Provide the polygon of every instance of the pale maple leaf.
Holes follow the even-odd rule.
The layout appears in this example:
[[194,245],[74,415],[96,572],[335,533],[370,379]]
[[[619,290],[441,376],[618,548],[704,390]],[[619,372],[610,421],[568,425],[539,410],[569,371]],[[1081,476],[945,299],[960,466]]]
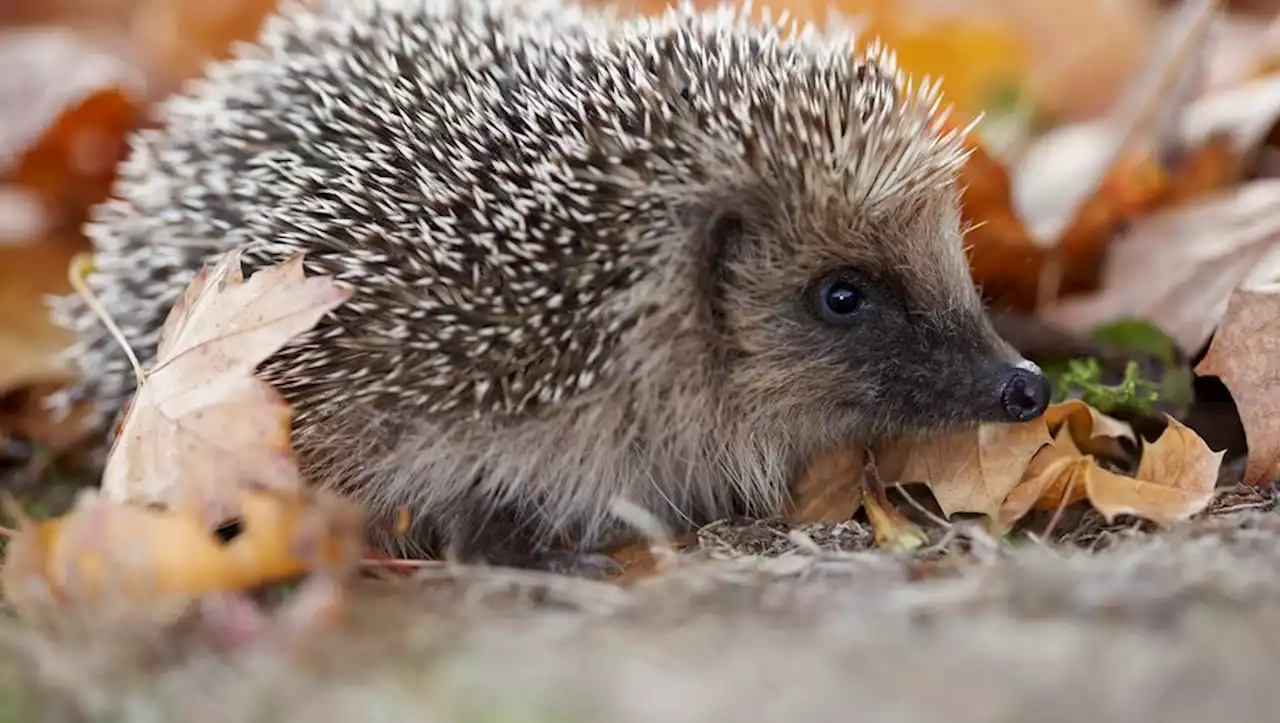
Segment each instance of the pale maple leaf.
[[290,441],[292,409],[272,386],[254,376],[255,367],[348,298],[351,292],[328,277],[304,277],[301,253],[276,266],[264,268],[244,281],[238,249],[227,254],[211,269],[203,268],[171,310],[163,328],[156,361],[135,395],[104,470],[102,489],[107,498],[119,501],[158,502],[170,507],[196,512],[208,522],[233,514],[238,490],[248,483],[276,490],[297,490],[301,485]]
[[1248,453],[1244,484],[1266,484],[1280,477],[1280,355],[1280,284],[1272,286],[1237,289],[1230,299],[1223,319],[1206,354],[1195,369],[1196,374],[1219,377],[1234,398],[1246,435]]

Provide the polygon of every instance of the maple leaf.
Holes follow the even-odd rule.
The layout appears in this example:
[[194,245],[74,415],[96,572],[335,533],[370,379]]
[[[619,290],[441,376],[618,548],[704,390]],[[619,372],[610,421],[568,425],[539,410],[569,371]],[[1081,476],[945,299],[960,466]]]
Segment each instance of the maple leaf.
[[1120,514],[1136,515],[1163,525],[1187,518],[1205,508],[1212,498],[1224,452],[1213,452],[1195,432],[1171,417],[1167,417],[1168,426],[1156,443],[1145,444],[1139,467],[1132,478],[1110,473],[1095,466],[1096,472],[1085,476],[1087,494],[1091,504],[1110,521]]
[[1038,419],[1024,424],[986,424],[949,433],[926,440],[899,440],[880,445],[875,454],[883,477],[899,483],[923,482],[928,484],[944,514],[948,517],[956,512],[982,513],[994,517],[999,511],[1001,503],[1020,482],[1028,463],[1038,450],[1051,440],[1044,420]]
[[1089,454],[1118,458],[1128,456],[1119,440],[1127,440],[1136,445],[1137,438],[1130,424],[1106,415],[1080,400],[1069,400],[1049,406],[1042,418],[1049,432],[1055,436],[1065,433],[1075,448]]
[[155,367],[148,371],[133,400],[105,466],[101,490],[112,500],[158,502],[174,508],[201,511],[208,522],[234,515],[233,502],[239,487],[250,482],[276,489],[296,489],[301,485],[290,445],[291,408],[271,386],[254,376],[256,366],[349,297],[351,292],[326,277],[304,277],[302,255],[295,255],[280,265],[264,268],[244,282],[238,249],[226,254],[211,270],[205,266],[171,310],[163,327]]
[[1205,442],[1189,428],[1170,417],[1168,428],[1154,444],[1145,444],[1138,469],[1132,477],[1113,472],[1098,465],[1094,457],[1080,452],[1066,426],[1061,428],[1051,444],[1041,449],[1032,460],[1020,485],[1012,491],[1001,506],[998,522],[1007,528],[1031,509],[1053,509],[1085,499],[1110,521],[1120,514],[1130,514],[1165,525],[1189,517],[1204,508],[1212,498],[1223,453],[1210,450]]
[[1204,357],[1195,368],[1196,374],[1218,377],[1229,390],[1236,404],[1245,431],[1248,449],[1244,484],[1268,484],[1280,475],[1280,361],[1280,286],[1238,288],[1230,298],[1225,315]]

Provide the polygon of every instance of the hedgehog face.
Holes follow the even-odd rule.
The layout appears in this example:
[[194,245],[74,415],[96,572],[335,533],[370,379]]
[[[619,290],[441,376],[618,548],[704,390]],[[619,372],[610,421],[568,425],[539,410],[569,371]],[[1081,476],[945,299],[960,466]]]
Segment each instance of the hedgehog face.
[[733,392],[761,402],[756,409],[778,409],[789,420],[803,419],[841,434],[885,434],[979,422],[1022,422],[1039,416],[1047,406],[1048,384],[1039,371],[996,335],[986,316],[966,265],[954,199],[937,192],[870,215],[829,201],[799,213],[768,203],[767,195],[717,217],[710,232],[726,245],[719,281],[720,315],[732,353]]

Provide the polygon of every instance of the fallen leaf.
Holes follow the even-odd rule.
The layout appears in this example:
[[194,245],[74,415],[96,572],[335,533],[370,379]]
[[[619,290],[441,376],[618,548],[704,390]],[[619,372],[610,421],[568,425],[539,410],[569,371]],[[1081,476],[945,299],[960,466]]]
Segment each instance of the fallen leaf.
[[1280,477],[1280,373],[1277,366],[1280,361],[1280,286],[1274,285],[1238,289],[1231,295],[1225,315],[1205,355],[1194,370],[1197,375],[1218,377],[1229,390],[1236,404],[1246,435],[1248,451],[1244,483],[1251,485],[1268,484]]
[[142,603],[169,596],[198,596],[219,591],[247,589],[322,568],[356,569],[361,549],[361,518],[357,507],[333,494],[300,490],[292,493],[250,487],[238,489],[240,516],[213,532],[195,513],[115,502],[91,490],[85,491],[69,514],[49,520],[23,521],[9,544],[0,580],[7,598],[22,615],[32,617],[74,606],[114,603],[123,600]]
[[1138,469],[1132,477],[1116,473],[1098,465],[1094,457],[1079,451],[1067,426],[1061,427],[1053,442],[1040,450],[1028,466],[1022,480],[1003,502],[997,520],[1005,530],[1032,509],[1051,510],[1086,499],[1110,521],[1120,514],[1130,514],[1164,525],[1187,518],[1203,509],[1211,499],[1224,452],[1213,452],[1195,432],[1169,417],[1169,425],[1155,444],[1145,444]]
[[[96,43],[73,29],[53,25],[0,29],[0,67],[23,72],[5,72],[0,78],[0,173],[8,173],[41,144],[47,147],[27,162],[32,165],[44,165],[55,148],[62,154],[58,164],[80,157],[93,158],[92,148],[85,157],[84,138],[95,134],[94,128],[114,125],[119,122],[122,108],[115,102],[141,92],[146,82],[140,71],[120,55]],[[132,115],[132,103],[126,102],[123,107]],[[107,135],[116,135],[114,128],[106,127]]]
[[1125,449],[1118,440],[1127,440],[1136,445],[1137,438],[1130,424],[1106,415],[1079,400],[1069,400],[1049,406],[1043,417],[1050,434],[1055,436],[1064,428],[1075,448],[1087,454],[1116,458],[1127,457]]
[[1032,457],[1019,483],[1002,502],[995,519],[997,529],[1006,530],[1033,509],[1056,509],[1060,506],[1076,502],[1086,497],[1086,487],[1080,477],[1084,468],[1094,466],[1091,458],[1081,456],[1068,431],[1064,427],[1051,443],[1044,446]]
[[909,550],[916,549],[928,542],[928,537],[920,528],[902,514],[888,501],[885,487],[874,463],[869,463],[864,466],[861,477],[864,490],[863,505],[873,530],[874,539],[879,548],[894,550]]
[[626,585],[653,576],[670,568],[674,556],[680,551],[697,546],[697,533],[687,532],[679,535],[670,541],[669,545],[661,546],[650,540],[642,540],[604,551],[619,565],[618,571],[609,578],[610,582],[621,585]]
[[1145,444],[1139,467],[1133,478],[1115,474],[1094,465],[1086,469],[1084,477],[1089,502],[1110,522],[1119,514],[1133,515],[1164,525],[1185,519],[1205,508],[1212,498],[1224,452],[1213,452],[1194,431],[1168,416],[1168,427],[1155,443]]
[[1143,319],[1168,334],[1185,351],[1202,349],[1225,311],[1232,291],[1238,286],[1250,286],[1280,278],[1280,180],[1254,181],[1202,200],[1136,220],[1123,239],[1112,245],[1102,272],[1099,293],[1061,300],[1041,310],[1044,319],[1083,334],[1104,323],[1130,318]]
[[88,209],[108,197],[120,163],[128,153],[127,139],[138,119],[138,108],[134,99],[122,89],[113,87],[98,90],[65,109],[45,131],[38,143],[28,149],[9,175],[10,182],[36,194],[55,219],[75,228],[87,217]]
[[862,504],[863,488],[861,477],[864,465],[864,447],[860,446],[837,449],[821,457],[812,464],[794,487],[794,501],[788,519],[793,524],[813,522],[837,523],[850,520]]
[[984,146],[971,136],[966,136],[966,147],[970,154],[959,174],[963,215],[971,227],[965,235],[966,251],[973,280],[981,288],[985,299],[996,309],[1027,311],[1034,309],[1039,291],[1039,282],[1047,257],[1047,250],[1037,243],[1013,207],[1012,187],[1007,170],[988,153]]
[[34,384],[66,381],[71,373],[58,357],[69,340],[68,332],[54,324],[44,303],[45,295],[69,293],[70,287],[67,281],[67,267],[71,258],[85,249],[86,243],[76,235],[65,234],[52,237],[36,244],[20,246],[0,246],[0,397],[22,387]]
[[153,97],[162,97],[176,90],[189,78],[200,76],[207,61],[229,57],[235,42],[253,40],[264,20],[279,4],[274,0],[225,0],[221,2],[203,2],[199,0],[133,0],[134,6],[131,12],[133,20],[128,27],[130,39],[138,48],[154,85]]
[[114,501],[160,502],[171,508],[200,511],[208,519],[231,516],[238,486],[251,482],[286,491],[301,486],[290,442],[291,408],[272,387],[254,376],[255,367],[348,298],[351,292],[328,277],[304,277],[302,255],[295,255],[282,264],[262,269],[245,282],[238,249],[224,255],[212,270],[205,266],[170,311],[162,330],[156,361],[134,397],[106,463],[102,483],[103,492]]
[[879,470],[885,479],[898,483],[928,483],[944,515],[949,517],[956,512],[980,513],[995,518],[1004,500],[1019,483],[1030,460],[1051,439],[1043,420],[1039,419],[1023,424],[987,424],[946,434],[925,441],[897,440],[879,445],[875,452]]

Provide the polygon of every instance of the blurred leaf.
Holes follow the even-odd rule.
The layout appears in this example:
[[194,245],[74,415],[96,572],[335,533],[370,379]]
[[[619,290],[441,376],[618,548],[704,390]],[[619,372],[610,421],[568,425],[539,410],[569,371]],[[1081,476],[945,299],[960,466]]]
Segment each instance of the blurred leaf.
[[71,258],[85,248],[85,242],[77,236],[59,235],[30,246],[0,246],[0,397],[26,385],[68,379],[69,373],[58,357],[69,340],[68,332],[53,324],[43,303],[43,295],[69,293],[70,287],[67,281],[67,266]]
[[1165,331],[1181,348],[1191,353],[1203,347],[1225,311],[1229,297],[1236,286],[1257,284],[1280,278],[1280,180],[1259,180],[1135,221],[1128,234],[1111,249],[1102,271],[1101,288],[1097,293],[1062,300],[1041,310],[1045,319],[1085,334],[1103,323],[1137,317]]
[[88,173],[102,173],[102,164],[114,165],[122,134],[119,126],[132,124],[134,112],[132,100],[141,92],[145,81],[140,71],[125,59],[71,29],[55,27],[0,28],[0,67],[9,70],[0,75],[0,174],[16,174],[14,181],[50,191],[41,180],[58,182]]
[[147,604],[168,596],[196,596],[218,591],[246,589],[328,566],[354,567],[359,558],[361,522],[356,510],[335,496],[301,490],[292,493],[244,488],[237,490],[240,516],[220,531],[213,531],[194,513],[117,503],[86,490],[73,510],[63,517],[39,521],[23,520],[9,545],[0,579],[6,597],[25,618],[58,615],[67,605],[76,607],[111,604],[121,600]]
[[1231,295],[1226,313],[1205,355],[1196,368],[1196,374],[1219,377],[1229,390],[1236,404],[1247,437],[1248,455],[1244,484],[1268,484],[1280,477],[1280,286],[1272,285],[1238,289]]

